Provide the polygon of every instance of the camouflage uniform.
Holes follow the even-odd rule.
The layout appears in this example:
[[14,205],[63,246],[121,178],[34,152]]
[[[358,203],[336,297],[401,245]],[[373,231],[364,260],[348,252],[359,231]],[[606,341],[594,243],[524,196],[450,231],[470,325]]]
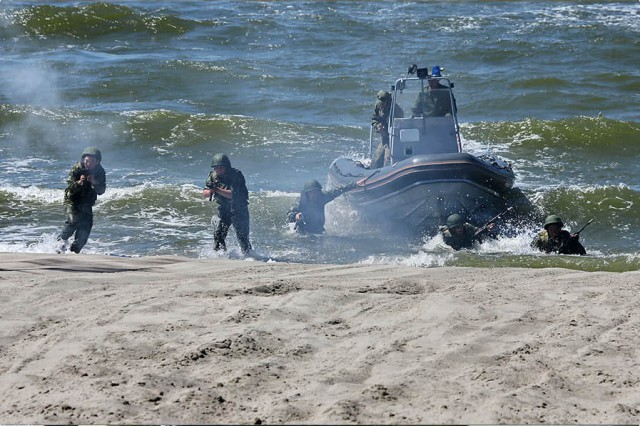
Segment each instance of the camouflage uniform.
[[[101,159],[101,151],[94,147],[88,147],[81,156],[81,162],[76,163],[70,170],[67,180],[67,187],[65,191],[64,200],[65,211],[67,219],[58,239],[66,241],[75,233],[75,237],[70,250],[78,254],[87,242],[93,225],[93,215],[92,208],[96,201],[98,195],[104,194],[106,187],[106,173],[100,163],[91,169],[85,169],[82,162],[87,155],[93,156],[99,163]],[[86,180],[82,185],[79,183],[81,175],[91,176],[93,184]]]
[[388,124],[391,107],[391,93],[384,91],[379,91],[377,95],[378,100],[377,100],[372,118],[372,124],[381,135],[382,140],[377,147],[372,159],[370,168],[373,169],[382,167],[391,163],[390,154],[389,139]]
[[[546,217],[544,224],[544,230],[540,231],[536,239],[532,242],[532,246],[547,253],[573,254],[586,255],[586,250],[579,241],[579,235],[572,236],[568,231],[561,229],[564,225],[562,219],[556,215],[550,215]],[[552,238],[548,230],[551,225],[557,226],[558,233],[556,237]]]
[[446,86],[441,84],[436,80],[428,82],[430,86],[428,91],[419,94],[412,109],[413,116],[436,117],[443,117],[448,114],[452,114],[456,109],[456,102],[450,90],[440,90],[443,89],[450,89]]
[[463,233],[460,235],[451,232],[448,226],[442,230],[444,242],[455,250],[466,249],[471,248],[476,241],[480,241],[480,238],[475,236],[477,229],[476,227],[468,223],[463,224],[464,229]]
[[248,192],[244,176],[240,170],[232,168],[228,159],[225,154],[223,159],[225,168],[225,172],[222,176],[218,176],[215,171],[211,171],[205,183],[205,187],[212,190],[217,187],[224,189],[229,189],[233,191],[233,197],[229,199],[215,192],[213,198],[215,202],[219,221],[214,232],[214,236],[215,250],[226,250],[226,239],[230,225],[234,227],[241,249],[244,254],[248,253],[252,248],[249,240],[250,224]]
[[557,238],[553,239],[551,238],[546,230],[541,230],[532,245],[539,250],[547,253],[570,254],[586,255],[586,251],[583,245],[579,242],[578,238],[572,237],[570,233],[565,230],[561,230]]
[[[356,183],[347,185],[328,191],[323,191],[321,186],[318,181],[313,180],[306,183],[298,201],[291,207],[287,214],[287,218],[289,222],[296,222],[296,217],[297,213],[302,213],[303,219],[296,224],[296,232],[303,233],[320,234],[324,232],[325,218],[325,205],[333,200],[345,192],[356,187]],[[319,191],[320,195],[316,200],[312,200],[307,194],[313,191]]]
[[[459,214],[452,214],[447,219],[447,225],[440,229],[443,235],[444,242],[455,250],[466,249],[471,248],[475,242],[482,242],[484,234],[489,231],[488,226],[483,228],[479,233],[479,229],[469,223],[465,223],[462,216]],[[452,229],[457,227],[462,227],[463,229],[462,233],[452,232]],[[490,232],[489,236],[494,237],[496,236]]]

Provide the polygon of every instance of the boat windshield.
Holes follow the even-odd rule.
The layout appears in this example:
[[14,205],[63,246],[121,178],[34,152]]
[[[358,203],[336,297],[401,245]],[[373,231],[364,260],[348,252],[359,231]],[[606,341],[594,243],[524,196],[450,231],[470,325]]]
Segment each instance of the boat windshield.
[[393,110],[393,118],[422,117],[438,117],[455,115],[455,102],[452,97],[451,84],[449,80],[445,78],[429,78],[425,79],[411,78],[397,80],[394,95],[395,102]]

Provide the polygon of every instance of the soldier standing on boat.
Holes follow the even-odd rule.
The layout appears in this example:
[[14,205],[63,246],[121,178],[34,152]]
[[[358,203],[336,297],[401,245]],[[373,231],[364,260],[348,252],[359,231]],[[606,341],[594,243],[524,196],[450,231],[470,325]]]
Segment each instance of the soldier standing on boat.
[[436,117],[443,117],[451,114],[456,111],[455,100],[449,90],[449,86],[442,85],[438,79],[430,78],[428,80],[429,90],[419,94],[412,109],[413,116]]
[[348,184],[329,191],[323,191],[321,184],[316,179],[306,182],[298,200],[290,209],[287,214],[287,218],[290,223],[295,222],[295,229],[298,233],[307,234],[320,234],[324,232],[325,218],[325,206],[330,202],[345,192],[355,188],[357,183]]
[[563,229],[564,224],[561,218],[556,215],[548,215],[544,222],[544,228],[532,242],[532,246],[546,253],[571,254],[586,255],[586,251],[584,247],[579,241],[579,233],[571,234],[567,231]]
[[211,165],[213,169],[207,178],[203,192],[204,197],[215,201],[218,215],[214,233],[214,249],[226,251],[226,238],[229,228],[233,225],[243,254],[248,254],[252,248],[249,240],[250,220],[248,207],[249,201],[245,179],[241,171],[232,167],[227,154],[217,154],[213,156]]
[[98,195],[104,194],[106,187],[106,174],[101,164],[101,151],[95,147],[88,147],[83,151],[80,162],[76,163],[69,172],[67,180],[67,186],[64,196],[64,203],[67,218],[58,239],[63,241],[62,245],[57,251],[62,254],[67,248],[67,241],[75,232],[75,238],[70,247],[71,252],[79,253],[87,242],[93,225],[93,215],[92,208],[96,201]]
[[491,231],[494,227],[494,223],[489,223],[480,229],[469,223],[464,221],[463,217],[459,214],[453,214],[448,217],[446,226],[440,228],[440,231],[443,235],[444,242],[455,250],[467,249],[471,248],[475,242],[482,242],[484,231]]
[[391,160],[391,154],[389,144],[389,137],[388,126],[392,103],[392,93],[382,90],[377,93],[377,100],[372,118],[372,125],[381,136],[381,141],[378,145],[372,159],[370,169],[377,169],[389,164]]

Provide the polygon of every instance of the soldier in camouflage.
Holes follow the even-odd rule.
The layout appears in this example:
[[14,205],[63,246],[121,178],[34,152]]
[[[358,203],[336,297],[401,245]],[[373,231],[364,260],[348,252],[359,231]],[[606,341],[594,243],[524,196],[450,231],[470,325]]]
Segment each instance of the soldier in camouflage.
[[106,174],[101,164],[102,157],[99,149],[95,147],[88,147],[83,151],[80,162],[76,163],[69,172],[67,180],[67,186],[64,197],[64,204],[67,219],[57,240],[65,241],[58,251],[60,253],[66,251],[67,241],[75,232],[75,238],[70,247],[71,252],[79,253],[87,242],[93,225],[93,215],[92,208],[97,200],[97,196],[104,194],[106,187]]
[[241,171],[232,167],[228,156],[224,154],[217,154],[213,156],[211,165],[213,169],[207,178],[203,192],[204,197],[215,201],[219,220],[214,231],[214,249],[226,251],[226,238],[229,228],[233,225],[243,254],[248,254],[252,248],[249,240],[250,220],[248,207],[249,201],[245,179]]
[[586,255],[586,251],[584,247],[579,241],[579,234],[571,234],[567,231],[562,229],[564,225],[562,219],[556,215],[550,215],[546,217],[544,224],[544,230],[540,231],[538,235],[532,243],[533,247],[546,253],[571,254]]
[[418,116],[431,117],[443,117],[452,114],[456,109],[455,99],[450,91],[451,90],[440,90],[443,89],[449,89],[447,86],[443,85],[436,79],[429,79],[428,82],[429,86],[428,90],[419,94],[412,109],[412,115],[418,117]]
[[290,209],[287,214],[287,218],[290,223],[295,222],[295,230],[300,233],[305,234],[320,234],[324,232],[325,218],[325,205],[333,200],[345,192],[356,187],[357,183],[347,185],[328,191],[323,191],[321,184],[316,180],[312,180],[305,183],[299,199]]
[[388,125],[392,102],[392,96],[390,92],[381,90],[377,94],[377,100],[372,118],[372,125],[376,131],[381,135],[381,142],[379,143],[373,156],[370,168],[373,169],[379,168],[390,163],[390,155],[389,138]]
[[443,235],[444,242],[455,250],[467,249],[472,248],[475,242],[483,242],[484,232],[492,232],[494,229],[494,224],[490,223],[480,229],[471,224],[464,221],[463,217],[459,214],[452,214],[447,219],[447,223],[445,227],[441,227],[440,231]]

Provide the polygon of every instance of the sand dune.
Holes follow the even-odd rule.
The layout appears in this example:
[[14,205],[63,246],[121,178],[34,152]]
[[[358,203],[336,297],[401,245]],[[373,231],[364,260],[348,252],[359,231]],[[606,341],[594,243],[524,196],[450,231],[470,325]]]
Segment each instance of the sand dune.
[[639,273],[590,273],[559,269],[530,269],[420,268],[362,265],[303,265],[234,260],[196,260],[177,257],[129,258],[83,255],[2,254],[0,260],[2,310],[0,314],[0,423],[30,423],[316,423],[637,423],[640,416],[640,319]]

